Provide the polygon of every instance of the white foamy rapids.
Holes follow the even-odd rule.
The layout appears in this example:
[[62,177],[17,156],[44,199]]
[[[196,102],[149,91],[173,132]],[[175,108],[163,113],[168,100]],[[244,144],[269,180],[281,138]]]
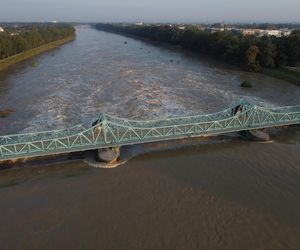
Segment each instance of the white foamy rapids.
[[[258,97],[252,96],[243,96],[230,90],[222,89],[218,85],[211,83],[208,84],[191,77],[179,85],[187,87],[164,87],[162,82],[154,82],[153,79],[124,79],[126,86],[120,86],[120,90],[114,90],[117,81],[107,81],[104,83],[93,81],[86,83],[79,76],[77,80],[65,85],[60,78],[58,86],[64,85],[61,87],[57,87],[53,93],[46,96],[41,104],[36,104],[31,108],[38,114],[28,122],[29,126],[25,130],[26,132],[74,125],[74,123],[86,122],[95,117],[102,111],[104,111],[124,117],[129,117],[138,119],[142,119],[158,117],[165,117],[196,114],[217,111],[232,103],[236,102],[243,98],[250,102],[265,106],[272,106],[272,104]],[[132,75],[133,70],[128,70],[125,74]],[[216,99],[216,103],[212,102]]]
[[102,88],[101,84],[86,84],[79,77],[77,81],[73,81],[72,84],[61,83],[56,86],[59,86],[50,94],[43,98],[43,100],[41,104],[35,103],[31,109],[38,114],[28,122],[29,126],[25,130],[26,132],[31,131],[61,127],[72,125],[76,123],[84,122],[88,118],[96,113],[94,101],[100,93]]
[[[31,115],[23,124],[28,124],[26,132],[70,126],[79,123],[85,123],[98,116],[99,112],[106,112],[123,117],[139,119],[148,119],[160,117],[181,116],[219,111],[233,103],[243,99],[261,106],[273,106],[272,98],[266,98],[259,90],[247,91],[240,89],[241,75],[245,73],[220,68],[181,55],[177,52],[173,52],[148,45],[141,44],[133,40],[127,46],[123,45],[122,36],[120,42],[118,37],[98,37],[106,34],[90,34],[91,37],[83,37],[89,33],[83,32],[74,48],[58,51],[55,56],[50,58],[54,63],[47,65],[47,69],[35,69],[41,70],[41,74],[47,74],[45,81],[48,86],[34,85],[43,96],[29,107]],[[256,77],[262,82],[258,74],[252,76],[255,82]],[[175,63],[170,63],[171,57]],[[145,52],[151,50],[150,55]],[[116,39],[111,41],[104,39]],[[145,47],[142,51],[139,47]]]

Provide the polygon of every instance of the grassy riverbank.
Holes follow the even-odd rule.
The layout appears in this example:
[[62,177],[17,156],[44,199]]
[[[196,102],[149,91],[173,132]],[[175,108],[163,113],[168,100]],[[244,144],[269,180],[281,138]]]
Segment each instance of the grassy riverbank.
[[50,50],[60,46],[64,44],[74,40],[76,36],[74,35],[72,35],[60,40],[55,41],[27,51],[21,53],[10,57],[3,60],[0,60],[0,71],[12,65],[25,60],[39,54]]
[[300,86],[300,71],[290,69],[286,68],[266,68],[262,70],[262,73],[280,79],[284,80],[297,85]]

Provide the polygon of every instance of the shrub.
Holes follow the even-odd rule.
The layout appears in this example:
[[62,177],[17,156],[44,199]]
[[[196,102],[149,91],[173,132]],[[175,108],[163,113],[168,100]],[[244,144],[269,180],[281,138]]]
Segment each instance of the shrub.
[[240,86],[244,88],[252,88],[252,84],[248,81],[243,81]]

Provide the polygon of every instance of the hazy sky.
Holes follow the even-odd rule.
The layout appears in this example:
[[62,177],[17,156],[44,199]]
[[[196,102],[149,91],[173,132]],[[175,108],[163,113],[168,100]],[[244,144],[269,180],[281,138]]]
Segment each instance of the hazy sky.
[[49,21],[53,20],[64,21],[95,22],[133,22],[141,20],[145,22],[214,22],[218,21],[231,22],[300,22],[300,0],[195,0],[150,0],[146,1],[142,0],[0,0],[0,21]]

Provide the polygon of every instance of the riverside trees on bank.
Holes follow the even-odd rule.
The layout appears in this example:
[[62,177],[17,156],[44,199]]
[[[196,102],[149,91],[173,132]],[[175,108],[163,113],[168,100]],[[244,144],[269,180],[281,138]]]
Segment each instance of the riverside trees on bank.
[[0,32],[0,60],[1,60],[28,50],[36,48],[48,43],[63,39],[75,35],[75,30],[73,26],[66,24],[57,24],[41,25],[33,24],[20,30]]
[[167,43],[174,45],[179,45],[184,48],[196,51],[205,54],[232,64],[243,65],[248,71],[260,71],[263,67],[274,68],[285,66],[296,67],[300,66],[300,31],[293,31],[291,35],[287,37],[281,37],[267,36],[261,37],[237,35],[227,31],[211,33],[200,30],[196,27],[190,26],[183,30],[167,25],[159,25],[139,26],[135,25],[107,24],[100,23],[95,25],[96,29],[101,30],[126,34],[132,35],[156,41]]

